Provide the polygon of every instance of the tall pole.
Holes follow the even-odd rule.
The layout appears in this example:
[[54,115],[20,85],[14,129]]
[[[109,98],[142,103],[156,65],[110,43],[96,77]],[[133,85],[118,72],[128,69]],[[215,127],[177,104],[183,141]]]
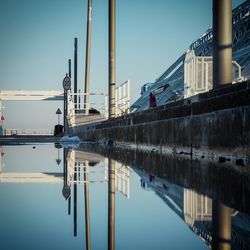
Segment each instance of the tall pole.
[[71,59],[69,59],[68,62],[68,72],[70,79],[71,77]]
[[85,72],[85,83],[84,94],[85,92],[84,99],[84,104],[85,114],[88,115],[89,111],[89,88],[90,62],[90,58],[91,40],[91,32],[92,14],[92,0],[88,0],[88,4],[87,29],[86,48],[86,53]]
[[108,207],[108,249],[110,250],[114,250],[115,248],[115,161],[109,157],[108,162]]
[[75,96],[74,97],[75,108],[77,108],[77,94],[76,96],[77,92],[77,54],[78,40],[79,39],[75,38],[74,43],[74,92]]
[[232,0],[213,0],[213,89],[220,87],[225,84],[232,83]]
[[115,84],[116,78],[115,65],[116,53],[115,34],[115,28],[116,22],[115,17],[116,1],[114,0],[109,0],[109,119],[111,118],[115,118],[116,114],[115,113],[115,90],[116,82]]

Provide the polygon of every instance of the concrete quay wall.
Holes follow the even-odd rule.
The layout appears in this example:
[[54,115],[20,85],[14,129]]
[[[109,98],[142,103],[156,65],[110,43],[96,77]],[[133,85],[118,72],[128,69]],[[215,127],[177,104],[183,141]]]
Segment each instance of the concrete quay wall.
[[250,155],[250,81],[226,86],[222,88],[205,93],[174,103],[169,104],[141,112],[134,113],[121,117],[92,125],[78,126],[73,128],[73,133],[78,135],[84,140],[88,140],[113,144],[117,146],[127,147],[167,153],[188,154],[194,157],[209,158],[217,158],[222,157],[221,160],[227,160],[227,158],[241,159],[249,162]]

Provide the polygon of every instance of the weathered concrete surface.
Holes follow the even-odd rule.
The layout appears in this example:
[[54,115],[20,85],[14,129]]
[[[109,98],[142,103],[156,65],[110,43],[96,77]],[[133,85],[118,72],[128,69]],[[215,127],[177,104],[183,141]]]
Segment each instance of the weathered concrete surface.
[[92,125],[75,127],[73,132],[85,140],[92,140],[100,142],[111,142],[118,146],[123,146],[141,149],[157,150],[163,153],[168,152],[191,154],[195,157],[216,158],[223,156],[237,159],[241,158],[245,161],[249,161],[250,155],[250,81],[228,86],[192,97],[184,100],[141,112],[131,114],[121,117]]

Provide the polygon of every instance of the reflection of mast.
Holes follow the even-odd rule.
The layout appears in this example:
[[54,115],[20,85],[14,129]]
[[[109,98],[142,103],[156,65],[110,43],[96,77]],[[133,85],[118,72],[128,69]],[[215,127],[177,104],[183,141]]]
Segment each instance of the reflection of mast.
[[90,232],[90,219],[89,202],[89,193],[88,176],[88,172],[89,162],[87,159],[85,162],[84,180],[84,188],[85,206],[85,217],[86,235],[86,248],[87,250],[91,249]]
[[115,249],[115,161],[109,158],[108,165],[109,172],[108,187],[108,249],[111,250]]
[[221,250],[230,250],[231,248],[231,235],[232,231],[231,226],[231,217],[232,209],[226,206],[219,201],[217,200],[213,200],[213,205],[212,226],[212,249]]
[[[77,171],[74,171],[74,216],[73,214],[74,220],[74,236],[77,236],[77,180],[76,182],[77,178]],[[76,163],[74,167],[77,168],[78,168],[77,164]]]
[[69,197],[68,202],[68,215],[72,214],[71,213],[71,197]]

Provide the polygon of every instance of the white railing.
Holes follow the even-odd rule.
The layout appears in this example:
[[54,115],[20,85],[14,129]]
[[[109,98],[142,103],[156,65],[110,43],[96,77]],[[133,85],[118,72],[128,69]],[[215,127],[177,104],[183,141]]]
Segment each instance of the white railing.
[[[92,111],[95,112],[99,112],[99,114],[105,114],[105,94],[101,93],[87,93],[79,92],[77,93],[69,92],[68,99],[69,97],[71,104],[72,102],[72,107],[74,107],[75,113],[76,116],[85,114],[88,115],[88,113],[86,113],[85,110],[89,110],[90,111],[89,114],[91,114],[92,114],[91,111]],[[89,103],[85,103],[84,100],[85,96],[89,95]],[[76,102],[75,100],[76,98]]]
[[5,129],[5,134],[6,136],[19,135],[51,135],[55,134],[49,129]]
[[115,105],[116,109],[116,116],[121,116],[129,113],[130,109],[130,80],[127,80],[118,87],[117,87],[115,91],[116,99]]
[[[67,119],[70,127],[76,126],[76,122],[84,123],[88,123],[90,122],[108,119],[108,96],[103,93],[82,93],[84,92],[73,93],[71,90],[67,92],[68,99],[67,100],[68,106]],[[116,100],[115,102],[116,112],[116,116],[121,116],[130,113],[130,80],[127,80],[115,89],[115,96]],[[89,102],[85,102],[86,96],[88,96]],[[76,117],[78,117],[80,116],[76,121]]]
[[[191,96],[211,90],[213,87],[213,58],[210,56],[196,56],[193,50],[187,52],[184,63],[184,98],[187,98]],[[237,82],[242,80],[241,73],[241,66],[236,62],[232,60],[232,75],[233,83]]]

